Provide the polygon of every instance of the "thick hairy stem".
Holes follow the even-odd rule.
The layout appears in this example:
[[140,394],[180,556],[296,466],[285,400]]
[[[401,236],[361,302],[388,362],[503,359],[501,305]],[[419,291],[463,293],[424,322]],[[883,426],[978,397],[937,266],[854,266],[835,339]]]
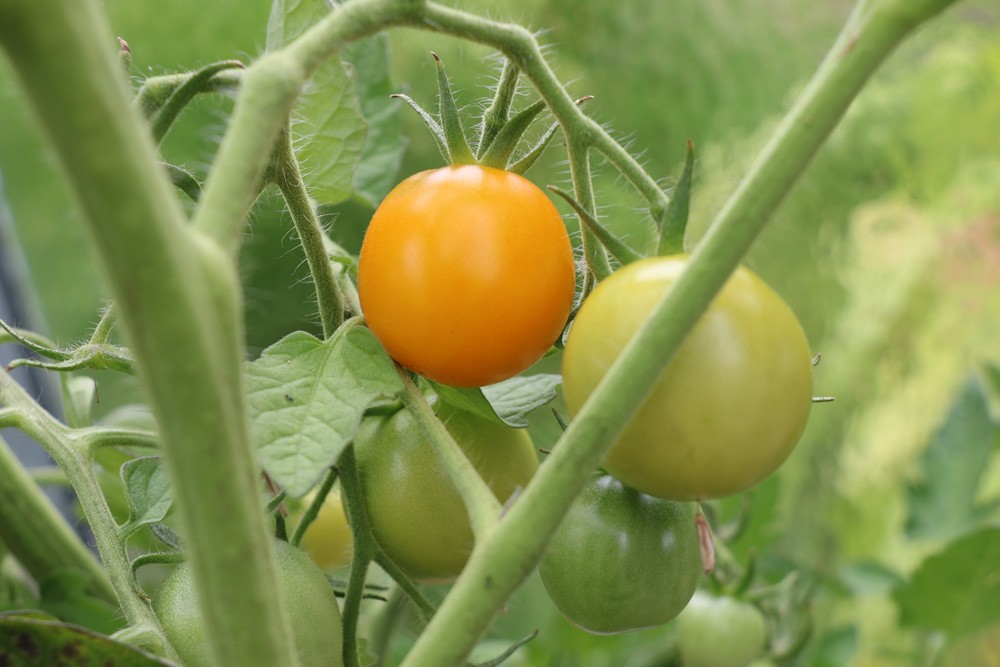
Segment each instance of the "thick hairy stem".
[[[164,458],[174,486],[177,515],[188,547],[211,648],[218,663],[229,665],[294,665],[290,625],[278,593],[272,543],[259,504],[257,468],[249,439],[243,399],[243,336],[235,265],[199,233],[187,225],[138,112],[132,107],[115,54],[115,40],[93,0],[0,0],[0,39],[57,154],[90,231],[118,308],[123,327],[161,429]],[[113,582],[122,576],[118,562],[106,563]],[[82,504],[97,503],[80,492]]]
[[345,309],[343,295],[332,268],[324,243],[324,234],[301,176],[299,165],[294,156],[290,133],[286,130],[279,139],[275,154],[274,180],[285,200],[299,239],[304,251],[316,291],[324,337],[328,338],[342,324]]

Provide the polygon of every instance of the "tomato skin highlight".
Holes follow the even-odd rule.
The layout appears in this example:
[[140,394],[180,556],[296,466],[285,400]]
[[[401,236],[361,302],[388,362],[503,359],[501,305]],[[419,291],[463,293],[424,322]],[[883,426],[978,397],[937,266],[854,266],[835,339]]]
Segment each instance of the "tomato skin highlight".
[[[324,574],[306,553],[283,541],[275,541],[275,550],[279,590],[288,611],[292,626],[296,652],[303,667],[342,667],[342,619],[336,598]],[[186,667],[209,667],[212,663],[196,593],[193,571],[188,562],[183,562],[166,578],[155,600],[156,613],[168,638],[181,657]],[[253,632],[254,628],[247,628],[246,632]]]
[[[432,446],[424,437],[412,416],[404,409],[390,416],[370,417],[364,420],[354,442],[355,452],[369,519],[376,539],[396,565],[414,580],[425,582],[446,582],[454,580],[461,572],[474,546],[474,538],[465,505],[439,460]],[[526,485],[538,467],[537,453],[526,430],[515,428],[440,404],[437,413],[462,450],[501,503]]]
[[573,251],[568,234],[556,207],[539,188],[518,174],[476,165],[459,165],[421,172],[406,179],[388,194],[373,216],[362,245],[358,268],[359,298],[367,324],[391,356],[402,365],[433,380],[455,386],[485,386],[513,377],[535,363],[560,336],[572,306],[575,284]]
[[[609,452],[603,464],[608,471],[633,488],[655,496],[680,500],[699,500],[723,497],[748,489],[769,475],[789,456],[804,429],[811,405],[812,363],[807,339],[796,317],[780,297],[751,271],[741,267],[734,273],[684,342],[631,422]],[[600,283],[584,302],[570,330],[563,358],[564,396],[571,415],[576,413],[646,318],[688,264],[687,255],[643,259],[621,269]]]
[[551,599],[568,620],[594,634],[613,634],[657,626],[670,621],[683,609],[697,588],[702,569],[701,553],[695,525],[697,504],[660,499],[629,489],[613,477],[605,475],[592,481],[576,500],[553,537],[539,566],[542,581]]

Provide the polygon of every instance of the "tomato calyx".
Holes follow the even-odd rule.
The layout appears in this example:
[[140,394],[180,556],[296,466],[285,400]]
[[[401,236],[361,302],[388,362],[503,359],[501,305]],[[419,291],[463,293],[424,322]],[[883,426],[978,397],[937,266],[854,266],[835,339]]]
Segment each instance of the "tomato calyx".
[[[536,143],[515,159],[514,154],[525,133],[546,107],[544,101],[539,100],[512,116],[511,111],[518,84],[519,70],[512,62],[506,61],[489,107],[483,113],[478,124],[478,135],[475,139],[473,149],[468,138],[441,58],[432,52],[436,66],[438,89],[438,115],[431,114],[410,97],[401,93],[390,96],[404,102],[419,115],[431,133],[445,162],[452,165],[473,164],[522,174],[536,162],[558,130],[558,123],[553,122]],[[589,95],[578,100],[578,104],[590,99]]]

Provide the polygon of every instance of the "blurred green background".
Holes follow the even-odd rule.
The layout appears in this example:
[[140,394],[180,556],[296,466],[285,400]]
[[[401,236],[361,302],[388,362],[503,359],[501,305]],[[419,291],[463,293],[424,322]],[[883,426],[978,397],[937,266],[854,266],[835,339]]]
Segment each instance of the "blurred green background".
[[[796,309],[822,362],[817,368],[815,392],[838,400],[816,406],[808,431],[789,463],[753,494],[750,530],[730,546],[739,559],[756,549],[764,578],[800,566],[815,582],[813,639],[798,665],[930,665],[945,636],[895,600],[891,589],[958,534],[999,521],[1000,461],[995,427],[997,376],[987,370],[1000,361],[1000,6],[986,0],[966,0],[909,41],[871,82],[746,260]],[[587,110],[639,154],[650,173],[667,185],[678,173],[686,139],[694,140],[698,158],[689,245],[696,242],[825,51],[850,8],[847,2],[687,0],[616,3],[545,0],[468,1],[452,3],[495,18],[515,20],[537,31],[555,70],[574,95],[595,95]],[[5,64],[0,61],[0,176],[26,254],[47,333],[65,345],[84,338],[97,320],[105,292],[67,194]],[[269,3],[179,1],[159,5],[106,0],[113,29],[132,46],[134,78],[189,69],[223,58],[253,59],[263,48]],[[243,262],[251,349],[256,351],[292,329],[317,327],[307,271],[276,197],[268,195],[254,213]],[[657,665],[673,630],[669,627],[615,638],[591,637],[562,620],[533,579],[512,601],[496,629],[497,637],[516,638],[540,627],[543,635],[520,651],[513,665]],[[447,64],[461,106],[477,112],[498,72],[498,62],[486,49],[430,34],[396,30],[389,34],[394,88],[433,106],[433,49]],[[164,144],[165,158],[205,175],[232,101],[215,97],[199,99]],[[638,246],[652,239],[640,202],[614,174],[598,162],[596,184],[601,219]],[[984,623],[945,651],[944,664],[986,665],[1000,653],[1000,626]],[[399,177],[441,163],[432,141],[413,113],[400,116],[408,145]],[[371,209],[361,203],[324,208],[334,238],[356,251]],[[557,142],[528,175],[539,184],[568,185],[567,167]],[[134,384],[99,376],[102,411],[135,398]],[[970,436],[970,409],[988,425]],[[1000,558],[985,564],[985,576],[1000,577]],[[542,448],[554,435],[551,425],[536,430]],[[718,506],[724,515],[733,511],[732,501]],[[936,604],[932,594],[913,604]],[[951,413],[953,430],[940,430]]]

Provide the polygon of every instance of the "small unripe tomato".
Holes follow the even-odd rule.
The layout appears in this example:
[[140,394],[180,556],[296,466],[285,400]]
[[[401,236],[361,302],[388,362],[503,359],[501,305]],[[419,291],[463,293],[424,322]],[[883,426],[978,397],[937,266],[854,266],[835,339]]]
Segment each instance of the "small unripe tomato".
[[[454,579],[462,570],[474,546],[474,538],[465,505],[434,450],[408,411],[402,410],[390,416],[369,417],[364,420],[354,441],[355,453],[369,519],[376,539],[394,563],[413,579],[425,582],[446,582]],[[500,501],[504,502],[518,489],[526,485],[538,467],[537,454],[526,430],[514,428],[444,404],[437,407],[437,413],[470,462]]]
[[762,613],[750,603],[729,597],[714,597],[700,591],[693,596],[687,607],[679,616],[677,621],[678,641],[685,667],[746,667],[764,652],[767,639],[767,627]]
[[575,501],[551,540],[540,564],[541,579],[550,597],[562,613],[574,624],[594,634],[612,634],[656,626],[668,622],[682,610],[696,589],[702,572],[701,552],[696,527],[697,504],[652,497],[628,488],[611,476],[602,476],[590,483]]
[[457,165],[418,173],[406,179],[390,192],[377,209],[367,229],[359,257],[358,284],[360,302],[366,323],[394,360],[425,377],[449,385],[471,387],[496,383],[519,374],[540,359],[560,336],[572,306],[575,286],[573,252],[567,231],[555,206],[539,188],[520,175],[498,169],[474,165]]
[[[343,667],[342,650],[343,634],[341,614],[333,591],[325,575],[305,552],[283,541],[275,541],[278,588],[290,617],[296,653],[302,667]],[[209,667],[213,664],[206,638],[204,622],[198,601],[193,572],[189,563],[183,562],[165,579],[155,599],[154,607],[167,637],[182,659],[185,667]],[[255,628],[246,628],[246,633],[254,632]]]
[[[350,564],[353,542],[353,536],[340,495],[332,490],[327,495],[315,519],[309,526],[302,538],[300,545],[323,570],[330,570]],[[304,508],[312,502],[313,495],[308,495],[304,500]]]

